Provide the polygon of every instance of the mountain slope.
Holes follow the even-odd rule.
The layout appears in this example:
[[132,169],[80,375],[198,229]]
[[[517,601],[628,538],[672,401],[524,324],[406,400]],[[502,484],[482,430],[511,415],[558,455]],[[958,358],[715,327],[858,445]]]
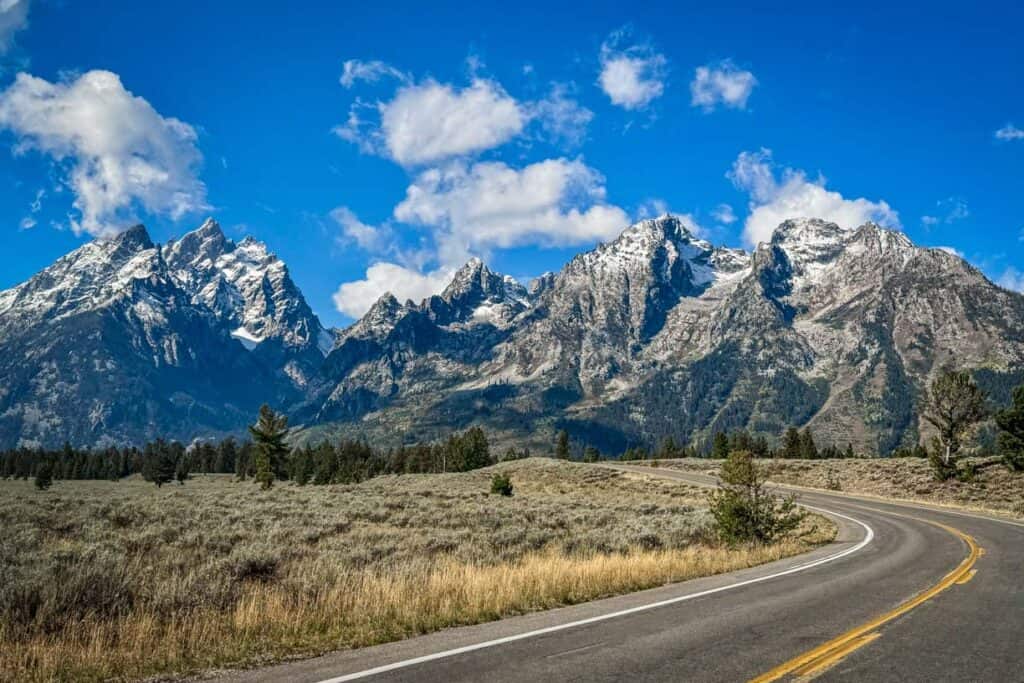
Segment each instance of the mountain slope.
[[299,401],[333,343],[333,336],[324,330],[288,274],[287,267],[260,243],[248,238],[238,245],[227,239],[214,221],[208,221],[198,229],[164,246],[154,244],[142,225],[130,229],[114,238],[86,243],[21,285],[0,294],[0,445],[56,445],[67,439],[77,444],[138,442],[158,436],[181,439],[242,431],[262,401],[288,406]]
[[351,429],[394,439],[406,432],[424,437],[479,422],[515,440],[537,438],[537,446],[548,442],[552,429],[565,428],[581,440],[612,450],[639,443],[653,444],[668,434],[682,440],[707,439],[714,431],[747,428],[774,436],[790,425],[809,425],[820,441],[884,453],[901,444],[916,442],[923,429],[915,406],[930,377],[947,361],[977,370],[990,383],[1010,382],[1024,365],[1024,297],[998,288],[964,260],[940,250],[915,247],[904,235],[869,224],[852,231],[813,218],[788,221],[752,253],[716,248],[692,236],[678,220],[668,216],[630,226],[617,240],[576,257],[559,273],[542,277],[497,334],[488,338],[446,336],[444,325],[427,325],[429,302],[414,307],[386,298],[344,335],[351,341],[370,328],[388,330],[375,338],[372,355],[348,354],[343,364],[328,362],[326,377],[349,401],[347,411],[320,413],[316,421],[347,420]]
[[883,454],[928,435],[917,408],[929,379],[947,362],[969,368],[997,400],[1005,400],[1009,386],[1024,379],[1024,296],[1001,289],[956,255],[915,246],[903,234],[868,224],[851,231],[817,219],[788,220],[752,252],[718,248],[690,233],[680,220],[667,215],[628,227],[617,239],[576,257],[559,272],[542,275],[527,289],[472,258],[443,292],[415,304],[384,293],[363,318],[336,335],[325,331],[280,260],[254,239],[233,243],[212,221],[161,248],[139,226],[111,239],[86,244],[0,298],[0,444],[137,442],[158,435],[180,439],[242,430],[259,403],[267,401],[288,412],[306,440],[341,432],[390,443],[439,437],[472,424],[486,425],[500,440],[546,447],[557,428],[610,452],[672,436],[681,441],[707,441],[716,431],[745,428],[774,437],[790,425],[810,427],[818,441]]

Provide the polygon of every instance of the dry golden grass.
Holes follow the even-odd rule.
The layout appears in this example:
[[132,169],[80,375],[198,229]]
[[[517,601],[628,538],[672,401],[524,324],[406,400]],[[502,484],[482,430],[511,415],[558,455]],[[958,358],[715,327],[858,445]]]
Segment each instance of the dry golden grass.
[[[833,538],[835,527],[817,517],[797,537],[771,547],[729,549],[708,545],[702,491],[679,483],[566,463],[532,459],[468,474],[387,477],[357,486],[309,487],[280,486],[268,493],[224,478],[203,478],[163,492],[141,482],[61,482],[47,493],[35,493],[23,482],[0,482],[0,579],[0,677],[19,680],[96,680],[199,671],[222,666],[247,666],[283,658],[390,641],[454,625],[475,623],[755,565],[803,551]],[[485,494],[493,469],[508,471],[517,490],[512,499]]]
[[[973,482],[962,482],[955,479],[943,482],[936,481],[927,460],[914,458],[890,459],[792,460],[761,460],[768,470],[770,480],[777,483],[822,489],[827,489],[830,477],[838,483],[840,492],[935,504],[988,512],[1024,518],[1024,474],[1011,472],[999,464],[979,470]],[[660,466],[717,474],[719,461],[698,459],[659,461]]]

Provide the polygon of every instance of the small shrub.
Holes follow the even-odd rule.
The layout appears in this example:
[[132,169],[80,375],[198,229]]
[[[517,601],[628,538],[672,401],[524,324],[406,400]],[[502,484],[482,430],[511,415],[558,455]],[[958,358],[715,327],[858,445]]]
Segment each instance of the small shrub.
[[47,461],[40,464],[37,470],[34,482],[35,487],[40,491],[49,489],[52,484],[53,470],[53,464]]
[[964,462],[958,470],[956,474],[958,480],[965,483],[970,483],[975,481],[977,472],[977,468],[975,464],[971,462]]
[[513,496],[513,486],[510,479],[507,475],[497,473],[492,477],[491,484],[490,493],[505,496]]
[[842,491],[842,486],[841,481],[837,473],[833,470],[829,469],[826,474],[826,489],[834,491]]

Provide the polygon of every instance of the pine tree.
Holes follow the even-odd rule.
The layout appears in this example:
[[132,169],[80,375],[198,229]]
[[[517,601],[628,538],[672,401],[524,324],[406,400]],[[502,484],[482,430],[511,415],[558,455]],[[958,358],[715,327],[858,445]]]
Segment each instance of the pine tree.
[[727,436],[724,432],[719,431],[714,434],[711,453],[711,457],[715,459],[724,459],[728,457],[730,451],[729,446],[729,440]]
[[569,436],[566,430],[563,429],[558,432],[556,439],[555,450],[554,455],[556,459],[567,460],[570,458],[570,451]]
[[158,439],[154,442],[147,443],[143,455],[143,461],[142,474],[145,479],[154,483],[158,488],[174,479],[177,467],[177,461],[169,445],[162,439]]
[[255,446],[255,479],[264,490],[270,488],[276,478],[283,478],[290,452],[285,440],[289,432],[287,425],[287,416],[275,412],[267,404],[261,406],[256,425],[248,427]]
[[1000,430],[998,445],[1004,462],[1008,469],[1015,472],[1024,471],[1024,384],[1014,390],[1011,406],[995,414],[995,421]]
[[670,435],[663,439],[659,447],[656,457],[659,459],[672,459],[680,457],[680,450],[674,438]]
[[937,480],[947,480],[956,475],[958,470],[957,461],[962,440],[970,428],[987,416],[986,395],[977,385],[968,372],[947,368],[931,383],[921,416],[939,431],[929,455]]
[[846,450],[843,457],[852,459],[856,457],[853,448],[852,443],[848,442]]
[[817,459],[819,454],[810,429],[806,428],[800,433],[799,453],[799,457],[803,459]]
[[182,456],[177,460],[175,471],[175,478],[179,485],[184,485],[185,481],[190,478],[190,469],[187,456]]
[[591,446],[587,446],[584,451],[583,462],[589,463],[593,463],[597,462],[601,459],[601,455],[597,448]]
[[37,469],[34,481],[35,487],[39,490],[45,490],[49,489],[52,483],[53,471],[53,463],[48,459],[40,463]]
[[799,458],[801,450],[801,440],[799,430],[794,427],[789,427],[784,434],[780,457],[792,459]]
[[267,452],[263,449],[258,449],[255,458],[255,473],[253,478],[256,483],[259,483],[262,489],[266,490],[271,488],[275,479],[274,473],[270,463],[270,458]]

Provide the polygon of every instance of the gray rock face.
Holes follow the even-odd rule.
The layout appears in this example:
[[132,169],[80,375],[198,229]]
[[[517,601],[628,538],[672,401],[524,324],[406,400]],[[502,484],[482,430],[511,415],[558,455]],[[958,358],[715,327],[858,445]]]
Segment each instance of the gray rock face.
[[[668,216],[635,224],[614,241],[574,258],[562,271],[537,278],[528,292],[502,290],[501,279],[478,263],[469,263],[446,294],[414,306],[384,299],[347,332],[326,365],[323,380],[329,396],[322,405],[346,410],[321,412],[313,422],[345,420],[348,428],[386,438],[388,434],[430,436],[477,422],[520,442],[538,434],[537,445],[546,445],[553,429],[566,428],[583,441],[613,450],[637,443],[653,444],[668,434],[680,440],[708,438],[714,431],[744,428],[775,435],[790,425],[809,426],[820,441],[882,453],[920,438],[918,400],[930,377],[948,360],[972,368],[993,390],[1024,377],[1024,297],[997,287],[963,260],[940,250],[915,247],[904,235],[869,224],[851,231],[817,219],[789,220],[752,253],[715,247],[691,235],[679,220]],[[482,326],[478,307],[488,297],[506,307],[504,314]],[[452,292],[468,291],[474,282],[472,304],[457,310],[440,302]],[[374,329],[372,350],[356,344]]]
[[299,400],[306,375],[317,371],[324,355],[317,346],[324,332],[280,262],[254,240],[235,246],[211,220],[198,230],[163,248],[153,243],[141,225],[110,239],[93,241],[77,249],[21,285],[0,294],[0,445],[58,445],[65,440],[78,444],[137,442],[157,436],[182,438],[239,431],[262,402],[291,403]]
[[360,320],[337,334],[323,330],[280,260],[251,238],[235,244],[212,221],[163,248],[152,243],[142,227],[79,248],[25,283],[0,294],[0,445],[136,441],[158,435],[180,438],[240,431],[262,401],[285,408],[308,440],[331,434],[365,435],[385,443],[436,437],[471,424],[485,425],[500,439],[546,446],[553,430],[565,428],[581,440],[611,451],[672,436],[681,441],[706,439],[716,431],[744,428],[774,436],[790,425],[808,426],[820,442],[886,453],[897,445],[916,442],[924,429],[916,406],[929,379],[947,361],[968,367],[997,398],[1024,377],[1024,296],[998,288],[963,260],[946,252],[914,246],[904,235],[869,224],[852,231],[813,218],[786,221],[753,252],[715,247],[691,234],[679,220],[667,216],[631,225],[617,239],[576,257],[559,272],[542,275],[527,289],[474,259],[465,265],[442,293],[415,304],[384,294]]

